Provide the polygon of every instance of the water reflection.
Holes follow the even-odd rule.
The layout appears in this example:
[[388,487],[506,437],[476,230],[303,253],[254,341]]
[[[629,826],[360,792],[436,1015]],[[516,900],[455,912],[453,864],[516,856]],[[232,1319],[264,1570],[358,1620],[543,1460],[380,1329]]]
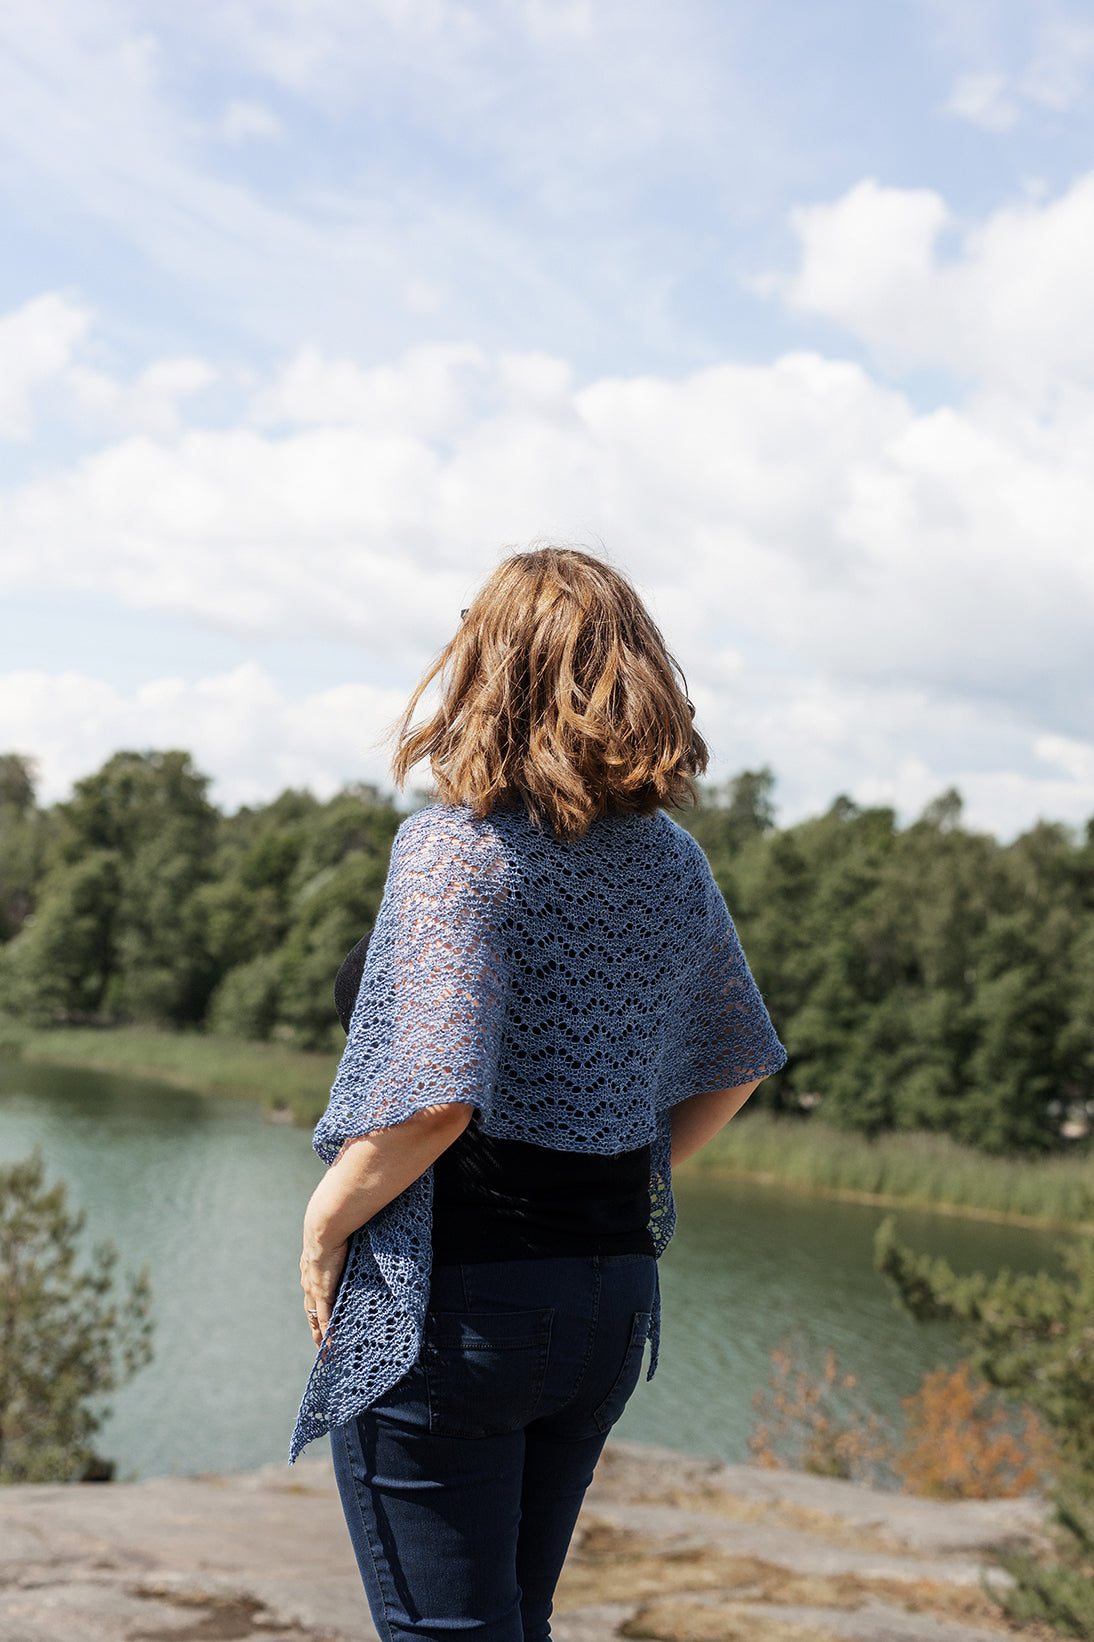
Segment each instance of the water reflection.
[[150,1081],[8,1063],[0,1066],[0,1155],[9,1160],[42,1145],[50,1178],[62,1178],[87,1215],[89,1239],[110,1235],[121,1250],[123,1267],[151,1266],[156,1329],[154,1364],[114,1398],[115,1415],[100,1437],[100,1450],[116,1458],[120,1475],[246,1468],[282,1457],[313,1350],[303,1319],[297,1267],[302,1207],[322,1169],[302,1132],[263,1122],[252,1106],[205,1099]]
[[[281,1460],[313,1351],[303,1321],[297,1267],[302,1209],[321,1168],[303,1131],[264,1122],[252,1105],[203,1098],[150,1080],[0,1061],[0,1157],[6,1162],[42,1145],[50,1178],[63,1178],[87,1215],[89,1237],[113,1236],[125,1267],[151,1266],[156,1324],[154,1364],[115,1398],[115,1413],[98,1446],[117,1460],[120,1476],[246,1468]],[[872,1269],[872,1236],[884,1211],[740,1182],[728,1184],[698,1175],[679,1179],[680,1226],[662,1266],[664,1333],[661,1369],[652,1384],[642,1386],[617,1429],[621,1435],[736,1460],[746,1458],[752,1396],[768,1377],[770,1348],[793,1330],[819,1352],[830,1344],[884,1410],[893,1411],[929,1367],[958,1355],[952,1330],[917,1327],[893,1309],[889,1290]],[[960,1269],[1054,1265],[1054,1237],[1005,1226],[901,1210],[900,1230],[916,1247],[945,1254]]]
[[[948,1324],[918,1325],[894,1309],[891,1290],[873,1269],[873,1235],[888,1210],[740,1181],[720,1181],[699,1175],[677,1177],[678,1231],[662,1263],[664,1342],[658,1375],[632,1402],[617,1430],[620,1435],[738,1461],[745,1460],[753,1421],[752,1396],[768,1380],[771,1348],[791,1334],[818,1366],[828,1346],[835,1350],[842,1370],[853,1372],[879,1413],[896,1417],[901,1401],[939,1361],[954,1362],[960,1354],[957,1334]],[[919,1250],[946,1255],[958,1269],[1057,1266],[1054,1237],[1016,1227],[902,1210],[897,1215],[902,1235]]]

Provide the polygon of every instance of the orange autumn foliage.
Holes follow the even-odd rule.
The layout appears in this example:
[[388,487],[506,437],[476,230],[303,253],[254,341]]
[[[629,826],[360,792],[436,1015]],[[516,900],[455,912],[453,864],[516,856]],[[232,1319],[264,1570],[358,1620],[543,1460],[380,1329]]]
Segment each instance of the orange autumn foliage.
[[987,1383],[972,1378],[969,1362],[963,1361],[951,1370],[941,1365],[925,1377],[919,1392],[902,1400],[907,1419],[904,1441],[891,1462],[908,1492],[946,1499],[1015,1497],[1044,1484],[1052,1465],[1052,1446],[1048,1435],[1032,1409],[1016,1418]]
[[827,1350],[820,1374],[796,1365],[792,1343],[786,1340],[771,1351],[772,1371],[767,1391],[757,1392],[752,1401],[758,1420],[748,1443],[753,1463],[767,1469],[791,1466],[825,1476],[866,1480],[872,1476],[875,1467],[888,1459],[890,1450],[877,1414],[856,1405],[856,1376],[839,1372],[835,1351]]
[[748,1444],[753,1463],[767,1469],[792,1467],[827,1476],[892,1484],[895,1477],[909,1493],[950,1500],[1014,1497],[1047,1484],[1055,1461],[1051,1439],[1034,1411],[1010,1406],[986,1383],[973,1377],[968,1360],[951,1369],[942,1365],[926,1375],[918,1392],[903,1399],[906,1426],[899,1447],[891,1441],[879,1416],[862,1403],[855,1375],[841,1373],[834,1351],[826,1350],[820,1370],[801,1365],[795,1343],[788,1338],[771,1351],[772,1369],[767,1388],[752,1398],[757,1420]]

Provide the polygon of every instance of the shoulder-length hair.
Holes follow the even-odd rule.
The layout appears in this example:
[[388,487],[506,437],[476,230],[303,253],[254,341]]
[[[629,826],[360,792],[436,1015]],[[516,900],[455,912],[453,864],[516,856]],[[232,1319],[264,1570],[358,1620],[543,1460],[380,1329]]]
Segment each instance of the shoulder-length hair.
[[[480,819],[496,808],[525,807],[534,821],[564,839],[580,838],[594,819],[609,814],[651,814],[657,807],[695,803],[694,777],[707,768],[707,747],[696,729],[682,674],[635,590],[618,571],[589,553],[566,547],[545,547],[509,556],[492,574],[467,610],[456,634],[420,681],[398,726],[393,772],[401,787],[413,765],[428,757],[441,802],[468,805]],[[438,680],[442,700],[431,718],[416,727],[413,722],[421,697]]]

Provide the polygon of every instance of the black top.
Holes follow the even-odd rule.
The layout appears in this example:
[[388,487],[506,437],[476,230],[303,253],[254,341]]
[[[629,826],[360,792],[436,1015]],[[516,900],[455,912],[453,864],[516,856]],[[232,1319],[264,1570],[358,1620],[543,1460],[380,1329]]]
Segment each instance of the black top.
[[477,1112],[462,1135],[433,1163],[433,1260],[439,1265],[560,1256],[656,1252],[648,1226],[650,1211],[650,1155],[648,1146],[611,1156],[561,1151],[525,1142],[488,1136],[482,1131]]
[[[567,1255],[655,1253],[654,1243],[648,1227],[650,1166],[649,1146],[611,1156],[560,1151],[521,1141],[496,1139],[483,1133],[477,1112],[466,1129],[433,1165],[434,1194],[432,1240],[434,1264],[442,1265]],[[343,1027],[348,1033],[370,939],[366,935],[344,960],[335,983],[335,1004]]]

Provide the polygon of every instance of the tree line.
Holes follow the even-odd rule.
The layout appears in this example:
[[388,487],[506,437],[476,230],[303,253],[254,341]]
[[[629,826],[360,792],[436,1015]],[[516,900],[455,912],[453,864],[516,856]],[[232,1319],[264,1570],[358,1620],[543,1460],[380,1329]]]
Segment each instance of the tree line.
[[[708,854],[789,1057],[785,1071],[763,1085],[757,1099],[775,1109],[871,1134],[898,1129],[939,1130],[986,1151],[1043,1152],[1078,1142],[1094,1109],[1094,821],[1080,837],[1062,825],[1041,823],[1007,845],[962,826],[960,796],[947,792],[904,828],[888,807],[861,808],[841,796],[825,814],[782,829],[774,824],[772,773],[761,769],[703,791],[698,809],[681,816]],[[38,805],[28,762],[14,754],[0,759],[0,1013],[36,1024],[148,1022],[327,1049],[340,1041],[330,987],[342,957],[375,920],[400,811],[373,787],[350,787],[326,802],[300,790],[224,815],[209,801],[208,782],[185,752],[117,753],[59,804]]]

